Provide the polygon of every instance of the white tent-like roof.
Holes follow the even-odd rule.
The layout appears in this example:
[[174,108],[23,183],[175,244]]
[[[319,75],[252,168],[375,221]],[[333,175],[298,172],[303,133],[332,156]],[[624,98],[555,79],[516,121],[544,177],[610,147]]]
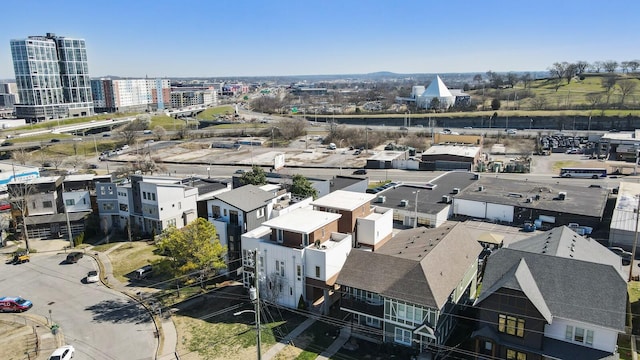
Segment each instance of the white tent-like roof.
[[427,88],[420,96],[433,98],[434,97],[449,97],[453,96],[449,90],[441,79],[437,74],[435,78]]

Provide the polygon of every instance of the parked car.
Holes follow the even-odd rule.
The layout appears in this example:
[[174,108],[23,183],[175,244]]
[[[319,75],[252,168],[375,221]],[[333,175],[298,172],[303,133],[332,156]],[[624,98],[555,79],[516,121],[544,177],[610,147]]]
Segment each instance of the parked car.
[[508,135],[515,135],[517,134],[517,130],[515,129],[509,129],[506,131]]
[[367,174],[367,170],[365,169],[358,169],[353,172],[354,175],[363,175]]
[[72,264],[70,263],[76,263],[83,257],[83,253],[81,252],[71,252],[73,253],[69,253],[66,258],[66,263]]
[[153,272],[153,269],[151,265],[146,265],[139,269],[138,269],[134,272],[135,274],[136,279],[144,279],[151,276]]
[[619,247],[609,247],[608,249],[614,253],[619,256],[624,260],[630,261],[631,259],[632,254],[629,252]]
[[60,140],[56,138],[52,138],[50,141],[51,143],[55,143],[60,142]]
[[23,298],[18,296],[19,297],[0,297],[0,312],[21,312],[25,311],[29,309],[33,306],[32,302]]
[[12,142],[6,141],[2,143],[1,146],[10,146],[14,145]]
[[86,277],[86,282],[89,283],[94,283],[99,282],[99,276],[98,271],[94,270],[90,271],[89,271]]
[[49,360],[68,360],[74,357],[75,349],[74,347],[70,345],[66,345],[61,347],[57,349],[50,355]]
[[234,172],[236,174],[244,174],[245,172],[245,170],[243,169],[239,169]]

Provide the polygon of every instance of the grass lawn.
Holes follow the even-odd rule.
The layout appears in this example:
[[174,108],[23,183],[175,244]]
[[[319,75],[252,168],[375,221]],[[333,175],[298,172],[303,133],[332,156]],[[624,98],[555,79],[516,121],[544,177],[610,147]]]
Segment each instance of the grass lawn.
[[155,246],[147,244],[146,242],[131,242],[123,245],[108,254],[112,264],[114,276],[119,280],[127,283],[129,280],[126,275],[141,267],[162,259],[162,256],[154,254]]
[[280,353],[276,356],[275,360],[282,360],[295,358],[297,360],[310,360],[314,359],[333,343],[339,334],[339,327],[334,326],[317,320],[294,340],[294,346],[289,345]]
[[110,243],[98,245],[93,247],[92,250],[100,252],[105,252],[121,243],[114,242],[112,243]]
[[[178,334],[178,353],[181,359],[191,360],[202,359],[227,359],[232,360],[251,359],[256,357],[256,336],[252,313],[234,316],[233,313],[241,310],[233,305],[244,304],[241,309],[251,308],[248,302],[246,290],[239,286],[230,286],[222,289],[210,298],[204,299],[201,303],[179,311],[173,316]],[[305,318],[286,311],[279,311],[275,309],[268,308],[263,310],[261,338],[262,352],[266,352],[270,347],[300,324]]]
[[223,115],[230,114],[234,113],[234,109],[232,106],[224,105],[226,106],[221,106],[213,108],[208,108],[205,110],[199,113],[196,117],[198,119],[206,120],[210,120],[216,116],[217,115]]

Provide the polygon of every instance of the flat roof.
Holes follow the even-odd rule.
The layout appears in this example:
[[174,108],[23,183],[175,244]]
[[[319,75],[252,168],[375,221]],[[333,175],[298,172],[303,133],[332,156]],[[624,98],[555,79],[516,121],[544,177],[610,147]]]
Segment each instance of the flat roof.
[[94,174],[74,174],[72,175],[66,175],[64,179],[65,182],[72,181],[89,181],[94,179],[96,175]]
[[[484,202],[514,206],[524,208],[539,209],[562,213],[567,213],[595,217],[602,217],[608,196],[608,189],[596,187],[569,185],[562,183],[551,184],[531,182],[526,177],[522,180],[513,180],[494,177],[482,177],[476,183],[474,187],[463,190],[454,199],[459,199]],[[559,200],[560,191],[566,194],[565,200]],[[539,194],[539,200],[527,202],[527,198],[534,198]],[[479,190],[482,185],[482,191]]]
[[[375,203],[386,208],[415,211],[415,202],[416,196],[415,191],[419,191],[418,196],[418,203],[417,212],[425,214],[437,214],[449,205],[442,202],[443,195],[451,195],[454,188],[463,189],[469,186],[475,182],[473,173],[460,171],[454,171],[446,173],[430,182],[438,186],[430,190],[424,185],[413,185],[401,184],[395,187],[391,187],[383,191],[376,194],[376,197],[381,196],[385,196],[385,203]],[[409,206],[400,206],[401,200],[408,200]]]
[[405,151],[383,151],[376,153],[366,159],[368,160],[389,161],[396,159],[401,156],[402,156],[408,153]]
[[636,213],[638,206],[638,197],[640,194],[640,184],[623,181],[619,185],[619,189],[615,207],[612,215],[611,226],[609,226],[613,229],[623,230],[633,232],[635,231],[636,221]]
[[340,214],[331,213],[302,208],[283,215],[282,215],[262,223],[263,225],[278,229],[299,233],[304,233],[308,234],[340,218]]
[[476,146],[455,145],[451,144],[444,145],[434,145],[421,154],[424,155],[452,155],[457,156],[474,158],[481,149],[480,147]]
[[376,198],[376,195],[367,193],[362,193],[340,190],[336,190],[312,202],[311,205],[320,207],[351,211],[371,201]]

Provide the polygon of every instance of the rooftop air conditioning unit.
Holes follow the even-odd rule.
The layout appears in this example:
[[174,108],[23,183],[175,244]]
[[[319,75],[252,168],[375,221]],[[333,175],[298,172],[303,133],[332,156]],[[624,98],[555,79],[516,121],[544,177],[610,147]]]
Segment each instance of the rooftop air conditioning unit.
[[453,189],[452,193],[455,194],[459,194],[460,190],[460,188],[453,188]]
[[378,196],[376,200],[376,203],[385,203],[386,199],[386,196],[381,196],[383,195],[379,196]]
[[473,175],[473,180],[478,180],[479,178],[479,174],[475,173]]
[[400,206],[403,207],[408,207],[409,205],[409,201],[407,200],[401,200],[400,202]]
[[483,190],[484,192],[484,186],[479,186],[478,189],[478,191],[482,192]]
[[447,204],[451,203],[451,197],[447,195],[443,195],[442,198],[442,202]]
[[565,192],[559,192],[558,197],[559,200],[564,200],[566,199],[567,193]]

